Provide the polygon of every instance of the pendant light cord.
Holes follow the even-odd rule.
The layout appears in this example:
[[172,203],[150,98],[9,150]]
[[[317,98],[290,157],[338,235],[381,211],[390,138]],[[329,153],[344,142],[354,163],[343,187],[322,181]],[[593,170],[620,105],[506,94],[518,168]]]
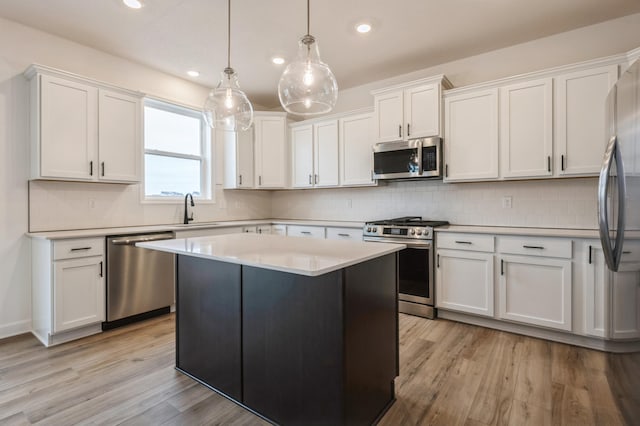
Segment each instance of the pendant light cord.
[[231,68],[230,65],[230,55],[231,35],[230,23],[231,17],[231,0],[228,0],[228,59],[227,68]]
[[307,35],[310,35],[310,0],[307,0]]

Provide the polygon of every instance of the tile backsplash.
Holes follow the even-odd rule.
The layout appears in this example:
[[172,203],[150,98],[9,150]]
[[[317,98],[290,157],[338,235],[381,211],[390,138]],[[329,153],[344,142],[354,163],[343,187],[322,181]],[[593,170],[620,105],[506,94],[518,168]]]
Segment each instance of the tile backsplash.
[[[29,183],[29,232],[64,230],[183,223],[184,203],[161,204],[140,202],[139,185],[35,181]],[[216,186],[215,203],[197,202],[193,210],[195,222],[205,222],[227,220],[262,219],[271,216],[271,194],[266,191],[253,191],[249,190],[233,191],[222,190],[221,186]]]
[[[419,215],[427,219],[446,220],[453,224],[468,225],[591,229],[597,228],[597,178],[592,178],[446,184],[441,181],[407,181],[391,182],[377,187],[283,191],[275,192],[272,198],[272,217],[279,218],[363,221],[413,215]],[[506,198],[510,198],[511,207],[503,207]]]

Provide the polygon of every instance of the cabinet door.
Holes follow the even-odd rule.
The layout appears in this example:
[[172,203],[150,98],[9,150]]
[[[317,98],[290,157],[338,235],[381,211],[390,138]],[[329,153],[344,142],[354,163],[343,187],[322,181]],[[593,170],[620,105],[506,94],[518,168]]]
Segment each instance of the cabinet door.
[[570,260],[561,260],[536,257],[514,256],[503,256],[500,262],[499,311],[499,318],[569,331],[572,329],[571,297],[572,291],[572,272]]
[[223,169],[223,184],[225,189],[246,188],[253,188],[254,184],[254,128],[252,127],[245,131],[234,132],[216,129],[215,134],[216,145],[221,143],[224,148],[223,151],[224,160]]
[[319,123],[314,125],[314,169],[315,173],[314,178],[314,185],[320,187],[338,186],[339,182],[338,163],[338,120],[330,120],[330,121]]
[[54,261],[54,299],[53,303],[54,309],[54,325],[53,329],[55,333],[103,321],[105,320],[105,291],[103,274],[104,270],[103,256],[68,260]]
[[299,126],[291,128],[292,171],[292,186],[298,188],[309,187],[313,186],[314,179],[313,160],[313,127],[310,123],[309,125]]
[[436,307],[446,309],[470,313],[484,316],[493,317],[494,313],[494,257],[492,253],[485,253],[451,250],[438,250],[436,264]]
[[551,176],[552,172],[552,78],[539,80],[516,84],[500,88],[500,136],[501,158],[500,165],[502,178]]
[[362,241],[363,234],[363,230],[360,228],[352,228],[330,227],[326,227],[326,239],[347,240]]
[[498,123],[497,119],[498,109],[497,89],[448,96],[445,100],[445,137],[444,141],[445,153],[445,181],[472,180],[489,180],[498,178]]
[[340,149],[339,153],[340,169],[340,184],[344,186],[353,185],[374,185],[375,181],[372,178],[373,160],[373,136],[372,132],[373,118],[372,114],[363,114],[340,119],[340,135],[339,139]]
[[612,338],[617,339],[635,339],[640,338],[640,264],[629,263],[621,262],[619,271],[613,274],[612,293]]
[[99,168],[98,175],[100,180],[127,182],[140,182],[141,136],[141,123],[140,102],[139,98],[101,89],[99,93],[98,148]]
[[599,241],[586,244],[584,252],[588,254],[588,259],[584,266],[584,290],[585,316],[585,333],[589,335],[600,337],[609,337],[610,321],[610,310],[609,273]]
[[256,167],[257,187],[262,188],[282,188],[286,186],[286,175],[288,172],[288,168],[286,164],[286,132],[285,119],[282,117],[255,117]]
[[618,65],[612,65],[563,75],[555,79],[555,142],[557,146],[555,164],[558,175],[595,175],[599,173],[605,148],[607,142],[606,137],[607,133],[605,119],[605,100],[618,75]]
[[405,139],[410,139],[440,135],[440,84],[430,84],[408,89],[404,91],[404,131],[406,135]]
[[87,85],[54,77],[42,75],[40,79],[40,166],[40,177],[47,178],[61,178],[77,180],[97,180],[97,168],[96,151],[98,133],[97,120],[97,89]]
[[384,142],[402,140],[404,135],[403,128],[403,91],[394,92],[376,95],[374,100],[375,104],[375,113],[376,117],[375,124],[375,142]]

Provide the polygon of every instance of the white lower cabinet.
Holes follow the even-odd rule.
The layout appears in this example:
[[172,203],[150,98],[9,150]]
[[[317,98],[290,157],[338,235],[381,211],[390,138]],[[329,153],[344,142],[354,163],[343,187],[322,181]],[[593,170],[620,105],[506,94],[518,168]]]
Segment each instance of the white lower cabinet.
[[106,320],[105,319],[104,261],[102,256],[77,259],[54,261],[54,298],[53,302],[54,314],[53,332],[56,333]]
[[494,317],[494,253],[487,253],[457,250],[438,249],[436,263],[436,307],[439,308],[485,316]]
[[37,239],[32,240],[32,316],[33,334],[46,346],[52,345],[99,332],[101,331],[101,324],[105,319],[105,277],[104,238],[84,238],[56,241]]
[[325,237],[325,227],[312,226],[288,225],[287,228],[287,236],[300,237],[306,237],[324,239]]
[[610,336],[610,296],[609,273],[599,241],[592,241],[585,243],[585,251],[588,255],[588,259],[584,266],[584,277],[583,281],[584,289],[584,320],[585,334],[593,336],[606,338]]
[[535,325],[570,331],[572,327],[572,307],[571,303],[572,287],[572,265],[570,260],[554,259],[530,256],[501,256],[500,260],[499,299],[499,318]]
[[349,240],[354,240],[361,241],[363,236],[362,228],[353,228],[331,227],[326,227],[326,239]]
[[640,338],[640,264],[626,264],[622,263],[619,271],[613,274],[612,290],[611,294],[612,310],[612,322],[611,337],[614,339],[635,339]]

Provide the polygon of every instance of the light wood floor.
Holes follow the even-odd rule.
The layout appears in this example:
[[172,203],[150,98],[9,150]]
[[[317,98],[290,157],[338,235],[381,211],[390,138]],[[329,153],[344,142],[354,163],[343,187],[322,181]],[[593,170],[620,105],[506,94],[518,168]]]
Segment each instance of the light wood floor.
[[[396,383],[397,401],[381,421],[382,425],[462,424],[469,425],[511,424],[515,425],[580,424],[615,425],[640,420],[639,392],[640,362],[637,357],[623,357],[443,320],[431,321],[401,314],[400,323],[400,340],[401,374]],[[266,424],[264,421],[174,370],[174,315],[162,317],[47,349],[29,334],[0,340],[0,425],[44,424],[50,425],[96,424],[115,425],[244,425]]]

